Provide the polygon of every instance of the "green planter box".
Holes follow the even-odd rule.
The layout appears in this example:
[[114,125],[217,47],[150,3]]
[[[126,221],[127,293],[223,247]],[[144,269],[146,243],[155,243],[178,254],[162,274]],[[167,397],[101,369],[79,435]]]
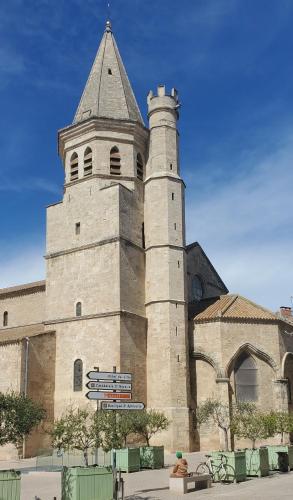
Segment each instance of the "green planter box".
[[279,470],[278,456],[278,452],[283,452],[288,453],[289,465],[290,470],[293,470],[293,446],[291,445],[269,445],[271,446],[267,446],[269,455],[269,466],[270,470]]
[[0,472],[0,500],[20,500],[20,488],[21,474],[19,471],[11,470],[4,470]]
[[89,467],[64,467],[62,471],[62,500],[113,500],[113,476],[112,467],[107,467],[91,466]]
[[[125,448],[121,449],[114,450],[116,451],[116,468],[124,472],[136,472],[140,470],[140,448]],[[112,449],[111,458],[111,462],[113,466],[113,451]]]
[[246,463],[246,470],[247,476],[254,476],[263,477],[269,475],[269,456],[267,448],[263,447],[264,448],[252,449],[245,449]]
[[164,467],[164,446],[153,446],[149,447],[145,446],[146,447],[140,447],[140,467],[143,468],[159,469]]
[[[228,481],[232,482],[236,481],[237,482],[246,481],[246,459],[244,451],[217,451],[212,453],[211,451],[212,459],[215,465],[219,465],[221,461],[220,455],[225,455],[227,461]],[[218,481],[221,479],[215,475],[215,480]]]

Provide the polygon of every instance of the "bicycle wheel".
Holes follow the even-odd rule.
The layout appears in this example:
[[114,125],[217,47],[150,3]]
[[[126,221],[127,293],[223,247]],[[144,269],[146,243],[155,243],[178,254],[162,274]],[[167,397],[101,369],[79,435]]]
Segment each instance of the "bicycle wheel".
[[219,469],[218,471],[218,475],[219,479],[222,483],[233,482],[234,482],[235,478],[235,471],[233,467],[231,465],[227,464],[223,464]]
[[209,468],[207,464],[203,462],[204,463],[200,463],[197,467],[195,473],[197,474],[195,475],[210,474],[210,472]]

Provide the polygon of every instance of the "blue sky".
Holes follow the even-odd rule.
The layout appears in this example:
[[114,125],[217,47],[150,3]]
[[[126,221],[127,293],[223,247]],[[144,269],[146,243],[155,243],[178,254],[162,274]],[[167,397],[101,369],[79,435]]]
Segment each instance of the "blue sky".
[[[238,292],[275,311],[280,305],[289,305],[293,289],[292,247],[293,243],[292,216],[293,170],[293,29],[293,0],[112,0],[111,14],[115,36],[142,113],[146,116],[146,94],[160,83],[179,89],[182,105],[179,125],[181,138],[181,171],[187,185],[187,242],[199,241],[231,292]],[[106,0],[2,0],[0,8],[0,129],[1,166],[0,171],[0,287],[44,278],[45,228],[45,206],[59,200],[62,195],[63,173],[57,153],[56,132],[71,122],[103,32],[106,15]]]

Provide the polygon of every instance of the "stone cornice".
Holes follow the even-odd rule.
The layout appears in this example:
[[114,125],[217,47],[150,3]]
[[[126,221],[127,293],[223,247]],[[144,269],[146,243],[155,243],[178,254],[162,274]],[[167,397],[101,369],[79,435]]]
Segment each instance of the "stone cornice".
[[166,179],[166,178],[174,182],[181,183],[183,184],[184,188],[186,188],[185,182],[178,176],[177,177],[167,172],[162,172],[162,174],[160,174],[152,175],[146,178],[144,182],[145,185],[152,181],[160,180],[162,179]]
[[146,252],[153,249],[162,248],[168,248],[176,250],[183,250],[185,253],[186,249],[184,246],[177,245],[165,244],[161,244],[159,245],[152,245],[146,248],[145,249]]
[[25,295],[41,293],[45,292],[46,286],[46,282],[44,281],[38,281],[40,282],[35,282],[18,286],[0,289],[0,300],[17,296],[21,296]]
[[182,305],[186,305],[189,304],[185,301],[172,299],[164,299],[160,300],[156,300],[148,302],[145,303],[145,307],[147,307],[154,304],[161,303],[169,303]]
[[53,252],[46,255],[45,254],[45,259],[49,259],[82,251],[95,248],[101,246],[107,245],[108,244],[112,244],[117,242],[124,243],[131,246],[144,253],[144,249],[140,246],[133,242],[132,241],[120,236],[117,236],[100,241],[91,243],[89,244],[71,248],[72,249],[62,250],[57,252]]
[[[144,182],[134,176],[123,176],[119,175],[101,174],[91,174],[93,175],[87,177],[83,177],[74,181],[71,181],[64,184],[65,191],[68,187],[70,187],[79,184],[86,181],[89,181],[93,179],[104,179],[116,181],[113,185],[121,185],[120,181],[125,181],[138,182],[136,183],[141,184]],[[108,186],[111,187],[113,186]]]
[[81,321],[94,319],[98,319],[107,317],[120,316],[124,316],[137,318],[142,319],[146,322],[146,317],[126,310],[118,310],[114,311],[111,311],[103,313],[99,313],[95,314],[85,315],[77,317],[69,317],[51,320],[44,321],[44,325],[50,325],[63,323]]

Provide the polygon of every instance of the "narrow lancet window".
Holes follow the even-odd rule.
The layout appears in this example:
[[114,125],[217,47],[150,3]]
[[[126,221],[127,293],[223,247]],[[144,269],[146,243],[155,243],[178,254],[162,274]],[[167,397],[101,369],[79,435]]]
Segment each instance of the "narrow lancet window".
[[70,181],[77,180],[78,178],[78,157],[77,153],[73,153],[70,160]]
[[8,313],[6,310],[3,314],[3,325],[4,327],[8,326]]
[[92,175],[92,151],[90,147],[87,147],[84,154],[84,177]]
[[82,315],[82,306],[81,302],[77,302],[76,305],[76,316],[79,317]]
[[83,379],[83,363],[81,359],[76,359],[74,363],[73,385],[73,388],[74,392],[81,391],[82,391]]
[[141,180],[143,180],[143,177],[144,171],[142,158],[139,152],[137,155],[137,160],[136,164],[137,170],[137,178]]
[[121,170],[121,160],[119,152],[119,150],[116,146],[112,148],[110,152],[110,174],[113,175],[120,175],[121,173],[120,168]]

